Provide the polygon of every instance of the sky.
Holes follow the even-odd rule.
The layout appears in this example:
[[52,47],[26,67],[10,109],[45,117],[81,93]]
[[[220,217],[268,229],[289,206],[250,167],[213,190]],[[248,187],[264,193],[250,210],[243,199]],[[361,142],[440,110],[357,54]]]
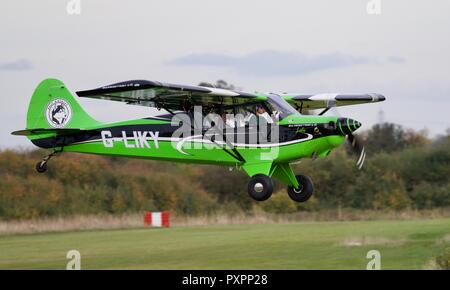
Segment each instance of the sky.
[[[202,81],[214,82],[223,79],[246,91],[313,93],[380,93],[386,96],[386,102],[339,108],[340,115],[360,120],[366,130],[381,120],[397,123],[416,130],[427,129],[431,137],[445,133],[450,126],[450,21],[450,0],[379,0],[380,14],[369,14],[367,8],[368,0],[313,0],[309,1],[289,0],[163,0],[132,0],[128,1],[108,0],[79,0],[80,10],[67,10],[68,0],[7,0],[0,3],[0,149],[16,146],[31,147],[30,142],[24,137],[10,135],[11,131],[25,129],[27,107],[34,89],[41,80],[52,77],[62,80],[71,91],[90,89],[125,80],[144,79],[174,83],[195,85]],[[98,100],[77,98],[88,113],[98,120],[108,122],[144,117],[155,114],[154,109]]]

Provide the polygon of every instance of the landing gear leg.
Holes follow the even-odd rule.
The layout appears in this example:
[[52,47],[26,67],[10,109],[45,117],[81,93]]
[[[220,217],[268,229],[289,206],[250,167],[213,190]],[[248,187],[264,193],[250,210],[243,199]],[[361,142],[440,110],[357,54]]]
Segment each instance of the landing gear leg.
[[61,152],[62,152],[62,147],[60,150],[56,150],[54,151],[50,154],[44,157],[41,161],[37,163],[35,168],[38,173],[42,173],[46,172],[47,168],[47,162],[54,156]]

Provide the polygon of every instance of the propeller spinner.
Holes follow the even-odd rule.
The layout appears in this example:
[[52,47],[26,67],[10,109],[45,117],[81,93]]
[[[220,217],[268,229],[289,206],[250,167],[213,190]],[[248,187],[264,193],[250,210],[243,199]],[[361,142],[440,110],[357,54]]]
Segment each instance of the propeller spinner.
[[353,134],[357,129],[361,127],[361,123],[353,119],[347,118],[339,118],[336,126],[336,130],[341,134],[347,136],[347,143],[350,147],[351,151],[355,153],[358,157],[359,156],[356,164],[358,169],[361,170],[363,166],[365,160],[366,154],[364,146],[362,140],[356,135]]

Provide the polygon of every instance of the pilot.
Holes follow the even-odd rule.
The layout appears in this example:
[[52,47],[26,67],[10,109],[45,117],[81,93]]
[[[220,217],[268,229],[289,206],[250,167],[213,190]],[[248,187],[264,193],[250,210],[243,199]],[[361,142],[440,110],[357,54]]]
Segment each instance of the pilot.
[[270,116],[266,111],[263,105],[262,104],[258,104],[256,108],[256,114],[261,122],[262,119],[264,123],[265,122],[270,124],[273,123],[273,119]]
[[273,121],[269,114],[266,111],[263,105],[262,104],[258,104],[255,109],[256,109],[256,115],[252,113],[248,116],[247,117],[248,123],[250,126],[254,126],[258,124],[265,124],[269,123],[269,124],[273,123]]

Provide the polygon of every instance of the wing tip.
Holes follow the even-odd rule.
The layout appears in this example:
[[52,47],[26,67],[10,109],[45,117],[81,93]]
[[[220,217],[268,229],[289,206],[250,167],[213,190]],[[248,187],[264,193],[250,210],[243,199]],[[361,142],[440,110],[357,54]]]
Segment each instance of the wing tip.
[[372,101],[375,102],[381,102],[386,100],[386,97],[384,95],[376,93],[371,93],[373,94],[368,94],[372,97]]

